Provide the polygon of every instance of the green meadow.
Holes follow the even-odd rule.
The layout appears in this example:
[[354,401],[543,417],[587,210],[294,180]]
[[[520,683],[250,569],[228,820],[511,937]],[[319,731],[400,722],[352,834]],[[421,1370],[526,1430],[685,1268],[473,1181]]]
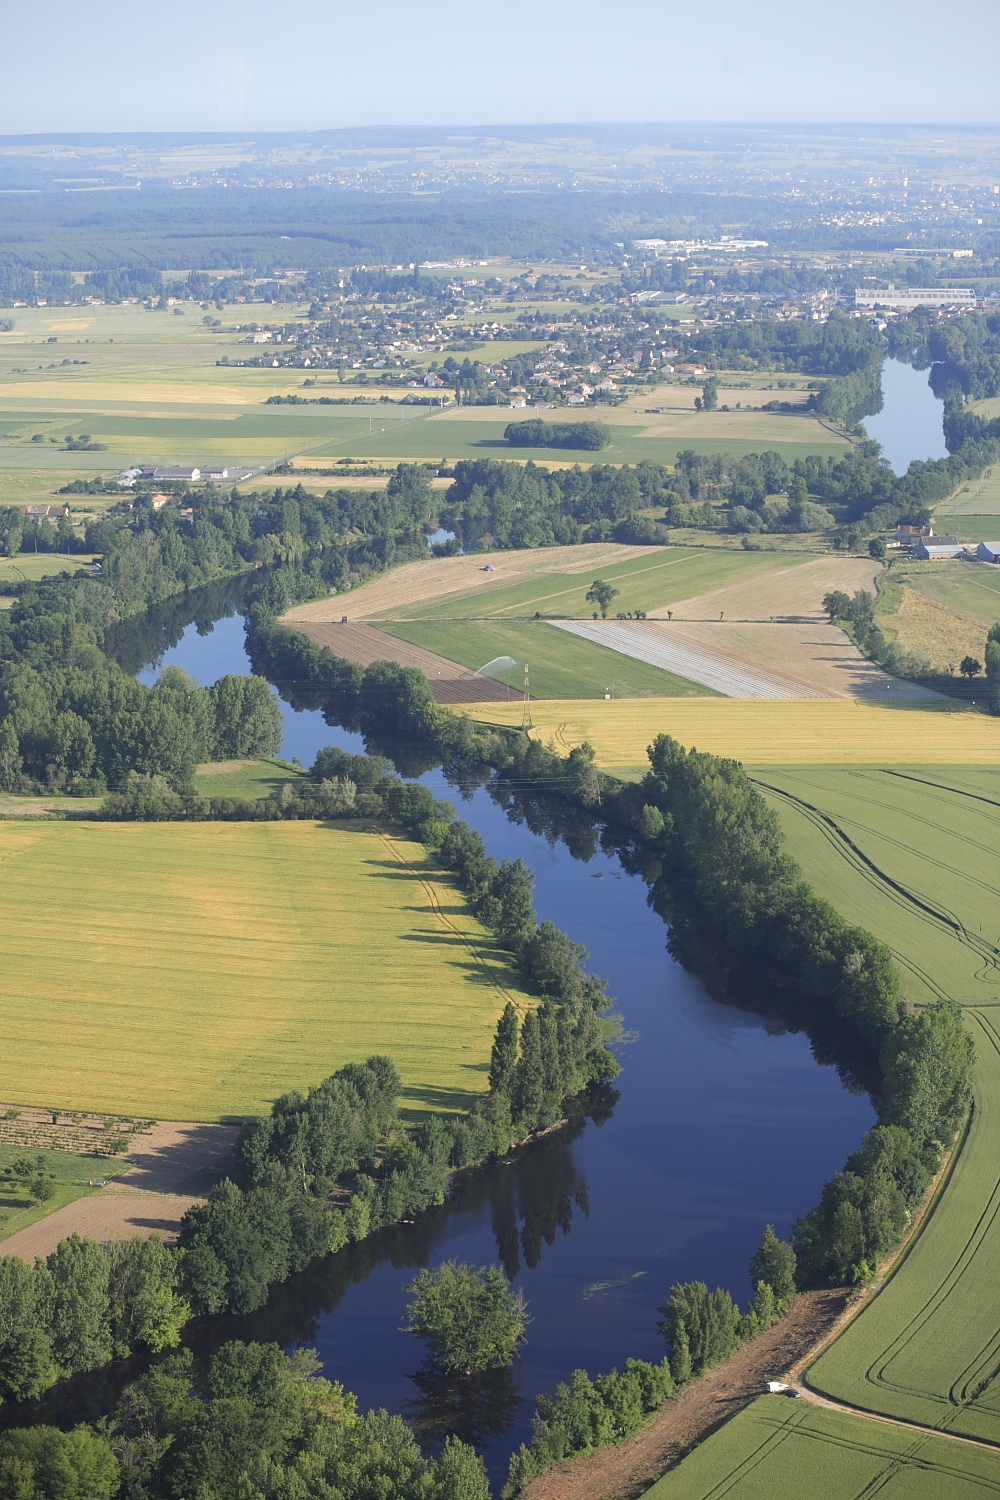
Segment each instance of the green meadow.
[[499,656],[514,656],[516,666],[489,674],[514,689],[514,699],[523,691],[524,663],[529,663],[532,696],[548,699],[602,698],[611,691],[615,698],[718,696],[713,690],[553,628],[544,622],[422,621],[381,626],[393,636],[434,651],[475,671]]
[[200,796],[242,798],[257,800],[281,790],[284,785],[305,775],[305,771],[273,758],[268,757],[258,760],[210,762],[197,767],[195,789]]
[[900,1500],[981,1500],[1000,1493],[1000,1469],[995,1455],[981,1449],[828,1410],[779,1396],[764,1396],[745,1409],[645,1493],[646,1500],[778,1500]]
[[902,973],[907,997],[918,1004],[947,997],[964,1006],[977,1046],[974,1116],[945,1192],[909,1255],[876,1300],[808,1373],[809,1383],[822,1393],[853,1406],[1000,1444],[1000,1338],[995,1317],[984,1318],[984,1308],[993,1307],[1000,1270],[1000,914],[1000,771],[974,768],[768,768],[755,777],[779,811],[791,851],[810,881],[848,919],[866,926],[890,946]]
[[[931,562],[907,565],[904,580],[926,598],[987,628],[1000,618],[1000,567],[983,562],[959,562],[936,565]],[[994,529],[1000,529],[999,518]]]
[[[426,424],[409,432],[387,427],[385,433],[350,444],[343,450],[352,457],[391,458],[453,462],[478,458],[516,460],[565,466],[568,460],[587,465],[594,462],[616,465],[649,462],[672,466],[679,450],[690,448],[703,453],[720,452],[735,456],[774,447],[789,464],[812,453],[838,454],[845,445],[815,421],[796,417],[772,419],[772,430],[763,433],[759,423],[747,423],[746,436],[714,436],[711,424],[705,423],[704,433],[666,435],[639,425],[613,424],[611,443],[598,454],[561,448],[513,448],[503,439],[501,426],[494,420],[458,420],[445,413],[430,418]],[[567,420],[572,413],[545,414],[552,420]],[[521,419],[525,412],[511,414]]]

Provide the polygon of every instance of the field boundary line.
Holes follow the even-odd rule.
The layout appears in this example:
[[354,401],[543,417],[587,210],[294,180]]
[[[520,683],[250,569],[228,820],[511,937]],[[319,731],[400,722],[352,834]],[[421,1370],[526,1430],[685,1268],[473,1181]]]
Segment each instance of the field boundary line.
[[916,1433],[926,1437],[941,1439],[977,1447],[994,1454],[1000,1453],[1000,1444],[995,1444],[983,1439],[977,1439],[950,1432],[945,1429],[936,1429],[852,1406],[820,1395],[807,1386],[798,1387],[801,1397],[815,1406],[858,1418],[896,1427],[908,1432]]
[[[986,939],[968,929],[959,917],[945,907],[931,905],[915,892],[892,878],[856,843],[834,817],[795,794],[756,777],[751,777],[755,784],[804,811],[814,824],[819,825],[836,849],[838,843],[845,845],[853,860],[876,887],[880,886],[891,893],[891,899],[914,906],[926,916],[947,930],[958,942],[971,951],[988,966],[997,967],[1000,950]],[[899,960],[914,972],[919,971],[908,955],[897,953]],[[945,999],[944,992],[925,974],[924,980]],[[904,848],[898,841],[886,835],[886,841]],[[930,860],[940,868],[947,869],[940,861]]]
[[[790,1382],[802,1383],[808,1392],[812,1388],[807,1385],[809,1371],[873,1302],[894,1278],[916,1245],[928,1224],[952,1176],[968,1138],[975,1106],[969,1112],[960,1135],[949,1151],[928,1189],[923,1203],[914,1218],[906,1236],[881,1266],[876,1280],[846,1308],[834,1325],[787,1373]],[[867,1410],[844,1405],[846,1409],[865,1416]],[[917,1425],[903,1422],[904,1426]],[[937,1429],[926,1429],[936,1433]]]
[[399,864],[411,873],[423,890],[433,913],[442,926],[459,938],[470,952],[476,964],[490,984],[507,1003],[513,1004],[520,1013],[528,1009],[523,999],[519,1001],[507,988],[483,954],[473,938],[462,930],[445,912],[429,877],[422,874],[395,845],[389,835],[379,832],[378,837]]

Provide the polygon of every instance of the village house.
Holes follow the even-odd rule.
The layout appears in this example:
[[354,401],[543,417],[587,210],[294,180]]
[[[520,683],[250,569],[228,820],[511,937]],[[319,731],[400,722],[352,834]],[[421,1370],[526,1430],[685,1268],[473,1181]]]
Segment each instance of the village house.
[[35,521],[48,520],[57,520],[68,516],[69,512],[67,505],[34,504],[23,507],[23,514],[30,519]]

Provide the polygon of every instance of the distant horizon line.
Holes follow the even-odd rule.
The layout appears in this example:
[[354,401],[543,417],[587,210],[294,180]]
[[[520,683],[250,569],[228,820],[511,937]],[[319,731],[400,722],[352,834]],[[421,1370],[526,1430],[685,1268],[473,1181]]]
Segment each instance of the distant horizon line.
[[966,133],[1000,131],[1000,122],[873,120],[690,120],[682,120],[577,120],[493,123],[395,124],[391,123],[288,127],[247,126],[241,129],[123,128],[104,130],[64,130],[12,132],[0,133],[0,145],[28,145],[70,142],[78,144],[129,141],[152,143],[159,141],[231,142],[253,137],[292,139],[357,135],[439,135],[459,132],[474,137],[566,131],[619,132],[677,131],[688,132],[710,131],[727,132],[742,130],[778,133],[829,131],[842,134],[856,134],[874,130],[924,133],[935,130]]

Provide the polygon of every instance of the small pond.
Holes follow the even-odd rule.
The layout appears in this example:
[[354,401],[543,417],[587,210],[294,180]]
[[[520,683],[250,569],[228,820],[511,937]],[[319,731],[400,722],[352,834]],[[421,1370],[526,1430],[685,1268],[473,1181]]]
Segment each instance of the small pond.
[[881,412],[865,419],[864,426],[870,437],[881,444],[883,452],[896,475],[904,475],[911,461],[948,457],[943,432],[944,403],[930,389],[927,370],[918,370],[898,360],[889,359],[883,364],[882,377],[883,407]]

